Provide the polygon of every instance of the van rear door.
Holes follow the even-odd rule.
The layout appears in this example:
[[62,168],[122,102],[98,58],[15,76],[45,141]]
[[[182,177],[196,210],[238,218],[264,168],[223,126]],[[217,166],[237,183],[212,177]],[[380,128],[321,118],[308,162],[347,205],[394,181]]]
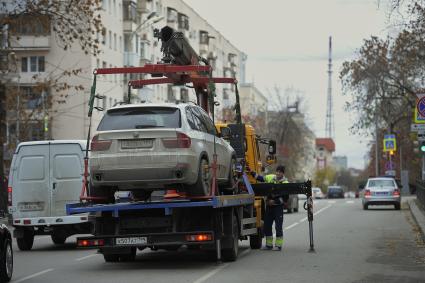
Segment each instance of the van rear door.
[[49,160],[49,144],[39,144],[37,145],[30,145],[20,146],[19,151],[14,156],[14,160],[11,174],[13,191],[12,194],[12,202],[14,207],[13,218],[35,217],[43,217],[50,216],[51,209],[50,204],[50,183]]
[[51,183],[52,190],[51,193],[51,207],[52,216],[66,216],[65,204],[79,201],[79,198],[82,186],[82,179],[84,159],[83,152],[80,144],[76,143],[71,143],[67,144],[50,144],[50,161]]

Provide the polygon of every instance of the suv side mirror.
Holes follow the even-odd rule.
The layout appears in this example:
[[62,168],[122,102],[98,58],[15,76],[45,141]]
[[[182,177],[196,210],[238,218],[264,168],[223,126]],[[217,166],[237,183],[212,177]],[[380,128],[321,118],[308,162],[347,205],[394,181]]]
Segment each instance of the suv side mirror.
[[220,134],[222,138],[226,139],[230,139],[230,138],[232,134],[231,129],[228,127],[222,127],[220,130]]

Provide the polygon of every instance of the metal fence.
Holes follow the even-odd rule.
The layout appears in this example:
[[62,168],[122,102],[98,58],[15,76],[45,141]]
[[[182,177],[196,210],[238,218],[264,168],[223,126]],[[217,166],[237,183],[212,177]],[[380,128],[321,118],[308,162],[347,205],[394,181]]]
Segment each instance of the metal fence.
[[421,206],[425,208],[425,181],[417,181],[416,184],[416,194],[418,201],[423,205]]

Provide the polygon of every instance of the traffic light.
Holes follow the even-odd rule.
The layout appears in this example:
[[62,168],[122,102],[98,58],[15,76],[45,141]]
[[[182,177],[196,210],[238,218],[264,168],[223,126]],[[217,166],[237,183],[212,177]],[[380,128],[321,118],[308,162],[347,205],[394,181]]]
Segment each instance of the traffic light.
[[389,151],[390,156],[393,156],[394,155],[394,151],[392,150]]
[[425,141],[422,141],[420,145],[420,150],[421,152],[425,152]]

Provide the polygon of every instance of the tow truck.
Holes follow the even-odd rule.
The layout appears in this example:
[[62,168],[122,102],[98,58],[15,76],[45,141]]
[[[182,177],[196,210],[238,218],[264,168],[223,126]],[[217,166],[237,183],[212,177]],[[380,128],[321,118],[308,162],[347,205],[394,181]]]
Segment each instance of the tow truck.
[[[107,262],[130,261],[135,259],[137,249],[141,250],[149,246],[153,251],[160,248],[174,250],[185,244],[189,249],[214,250],[217,261],[233,261],[238,258],[238,241],[250,238],[251,249],[261,249],[262,239],[263,212],[265,208],[264,197],[271,194],[307,194],[306,207],[310,227],[310,251],[314,251],[312,223],[313,219],[311,191],[311,182],[280,184],[255,184],[245,172],[247,157],[254,153],[254,148],[246,145],[245,140],[244,125],[241,118],[237,80],[233,78],[218,78],[212,76],[212,68],[205,59],[198,56],[189,44],[183,34],[165,26],[160,30],[156,30],[154,35],[162,41],[163,60],[157,64],[147,64],[141,67],[105,68],[95,70],[89,105],[88,115],[91,123],[94,101],[103,97],[96,95],[96,79],[97,75],[122,74],[150,74],[153,78],[129,81],[127,103],[131,103],[131,89],[156,84],[191,85],[195,91],[198,103],[214,120],[215,92],[215,84],[220,83],[234,84],[235,88],[236,100],[235,110],[236,114],[236,123],[230,127],[222,127],[220,132],[228,131],[238,151],[235,179],[235,185],[227,190],[219,189],[216,182],[217,154],[215,152],[211,166],[212,176],[210,195],[201,197],[189,195],[170,199],[165,197],[151,198],[145,201],[137,201],[123,198],[113,203],[104,203],[103,199],[91,195],[88,169],[90,132],[88,131],[84,178],[79,203],[66,204],[67,214],[88,213],[94,227],[93,236],[77,238],[77,247],[82,248],[97,248]],[[275,143],[269,142],[270,161],[274,159]],[[251,153],[245,155],[246,149],[251,149]]]

